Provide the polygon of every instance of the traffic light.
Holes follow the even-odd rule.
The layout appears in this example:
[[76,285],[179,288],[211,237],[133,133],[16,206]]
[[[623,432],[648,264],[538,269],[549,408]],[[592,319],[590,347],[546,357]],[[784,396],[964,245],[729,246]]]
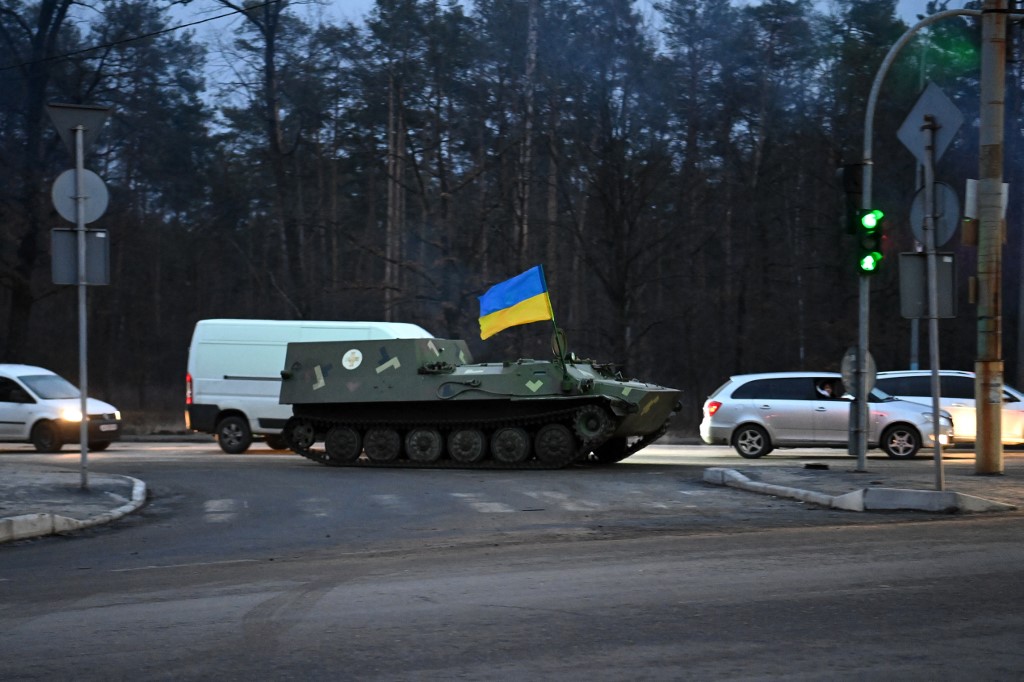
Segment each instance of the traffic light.
[[859,219],[857,227],[857,267],[861,274],[869,275],[877,271],[883,258],[882,245],[884,212],[877,209],[859,211]]

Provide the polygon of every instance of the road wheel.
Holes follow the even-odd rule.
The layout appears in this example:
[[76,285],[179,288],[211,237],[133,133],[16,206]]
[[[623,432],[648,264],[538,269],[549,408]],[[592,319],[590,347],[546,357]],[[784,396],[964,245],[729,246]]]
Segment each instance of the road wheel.
[[282,431],[282,435],[287,445],[287,447],[298,454],[308,455],[310,450],[316,441],[316,434],[314,426],[311,422],[293,417],[286,423]]
[[768,434],[765,429],[755,424],[749,424],[739,427],[734,433],[732,445],[742,457],[749,459],[756,459],[768,454],[773,448]]
[[396,430],[388,428],[370,428],[364,435],[364,450],[371,461],[382,463],[396,461],[401,453],[402,440],[400,435]]
[[492,456],[496,461],[507,464],[513,464],[522,462],[526,460],[530,451],[530,438],[525,429],[518,427],[503,427],[496,430],[493,434],[490,441]]
[[362,443],[360,435],[355,429],[345,426],[337,426],[330,429],[325,436],[324,445],[328,457],[332,462],[345,463],[351,463],[358,459],[362,451]]
[[218,423],[215,430],[219,445],[223,451],[229,454],[240,454],[245,452],[252,443],[252,436],[248,422],[245,418],[238,416],[228,416]]
[[449,435],[447,441],[448,452],[452,459],[463,464],[479,462],[485,456],[487,448],[487,440],[483,432],[478,429],[455,429]]
[[534,448],[539,460],[548,465],[561,466],[567,465],[575,459],[578,450],[576,440],[571,429],[561,424],[548,424],[541,427],[537,432],[534,439]]
[[437,429],[426,427],[412,429],[407,435],[405,441],[406,453],[410,460],[422,463],[429,463],[437,461],[440,457],[443,449],[444,440],[441,434]]
[[52,453],[60,451],[64,444],[57,426],[52,421],[41,421],[34,426],[31,433],[31,441],[37,451],[47,453]]
[[883,432],[880,445],[890,458],[899,459],[910,459],[915,457],[921,446],[921,438],[919,432],[911,426],[901,424],[897,424],[889,427]]

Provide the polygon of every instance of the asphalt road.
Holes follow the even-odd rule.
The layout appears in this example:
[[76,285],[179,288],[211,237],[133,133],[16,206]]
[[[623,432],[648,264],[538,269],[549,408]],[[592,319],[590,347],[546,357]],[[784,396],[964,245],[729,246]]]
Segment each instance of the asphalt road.
[[91,460],[91,469],[146,479],[153,499],[141,511],[108,527],[0,547],[0,679],[358,679],[362,680],[505,679],[936,679],[1013,680],[1024,670],[1024,592],[1021,514],[955,518],[903,514],[863,515],[833,511],[700,483],[700,472],[719,456],[659,450],[609,469],[551,472],[446,472],[329,469],[289,455],[224,456],[209,446],[119,444]]

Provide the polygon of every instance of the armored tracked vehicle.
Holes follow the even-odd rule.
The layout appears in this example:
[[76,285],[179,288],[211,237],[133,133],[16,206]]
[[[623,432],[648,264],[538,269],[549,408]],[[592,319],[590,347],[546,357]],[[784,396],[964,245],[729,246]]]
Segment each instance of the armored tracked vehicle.
[[293,416],[285,425],[283,435],[292,450],[315,461],[335,466],[392,466],[490,468],[561,468],[576,462],[609,464],[620,461],[662,436],[678,407],[679,390],[623,378],[613,367],[559,353],[554,361],[523,359],[506,362],[474,364],[465,341],[433,338],[343,342],[289,343],[279,402],[292,405]]

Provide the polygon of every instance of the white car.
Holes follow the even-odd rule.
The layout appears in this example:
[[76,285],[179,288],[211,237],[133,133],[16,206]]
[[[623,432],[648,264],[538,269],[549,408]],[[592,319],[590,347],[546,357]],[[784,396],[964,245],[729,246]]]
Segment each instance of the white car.
[[[81,403],[79,389],[65,379],[49,370],[34,366],[17,364],[0,364],[0,442],[31,442],[39,452],[59,452],[64,443],[80,443]],[[121,414],[114,406],[93,398],[87,398],[88,424],[88,448],[97,451],[104,450],[121,435]]]
[[[778,372],[734,376],[716,390],[704,403],[700,435],[706,444],[730,444],[744,458],[760,458],[778,447],[848,447],[851,398],[843,388],[841,374],[825,372]],[[931,447],[934,441],[934,422],[932,412],[928,407],[894,398],[875,388],[869,396],[868,447],[881,447],[891,459],[913,458],[922,446]],[[942,410],[939,419],[939,440],[944,444],[954,442],[953,422],[949,414]]]
[[[956,428],[957,442],[972,443],[976,441],[977,423],[975,393],[975,372],[952,370],[939,370],[940,382],[940,407],[952,415]],[[931,370],[879,371],[875,386],[901,399],[930,406],[932,401]],[[1009,386],[1004,385],[1002,399],[1001,440],[1004,445],[1024,445],[1024,394]]]

